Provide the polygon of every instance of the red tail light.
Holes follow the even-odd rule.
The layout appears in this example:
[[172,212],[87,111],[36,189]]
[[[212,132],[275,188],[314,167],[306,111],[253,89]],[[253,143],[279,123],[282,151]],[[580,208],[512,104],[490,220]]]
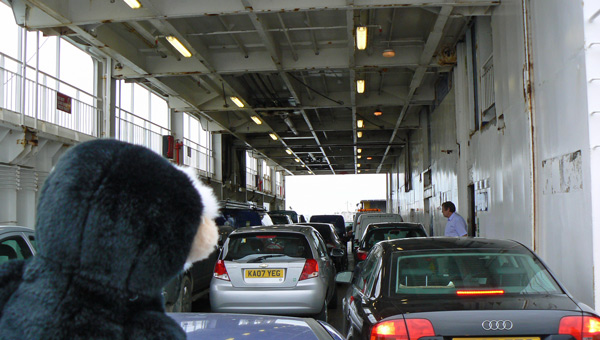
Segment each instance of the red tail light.
[[318,272],[318,264],[316,260],[314,259],[307,259],[304,266],[303,270],[299,279],[299,281],[311,278],[318,277],[319,273]]
[[360,250],[358,250],[357,253],[357,257],[359,261],[364,261],[367,257],[368,253],[364,251]]
[[218,279],[224,280],[226,281],[230,281],[225,265],[223,260],[218,260],[215,265],[214,272],[213,276]]
[[559,326],[559,334],[564,334],[571,335],[577,340],[595,340],[600,339],[600,318],[596,317],[586,316],[568,316],[561,319]]
[[407,319],[405,320],[394,320],[384,321],[377,324],[372,328],[370,340],[416,340],[422,337],[429,336],[435,336],[435,332],[430,321],[426,319]]
[[504,294],[504,290],[499,289],[496,289],[492,290],[457,290],[456,293],[459,296],[472,296],[491,295],[502,295]]

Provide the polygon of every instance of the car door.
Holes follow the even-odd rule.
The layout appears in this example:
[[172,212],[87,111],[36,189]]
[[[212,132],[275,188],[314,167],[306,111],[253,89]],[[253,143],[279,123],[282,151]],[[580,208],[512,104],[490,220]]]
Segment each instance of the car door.
[[348,309],[348,313],[347,322],[349,322],[349,332],[350,338],[359,338],[361,334],[368,334],[371,326],[375,321],[371,320],[373,317],[371,310],[371,306],[375,300],[375,297],[379,295],[379,288],[381,284],[380,276],[382,260],[382,248],[377,245],[369,255],[360,269],[355,275],[352,282],[352,295]]
[[318,232],[312,231],[312,239],[314,240],[318,255],[320,264],[323,268],[322,273],[324,277],[324,281],[327,283],[328,291],[328,297],[331,297],[333,295],[335,287],[335,276],[336,274],[335,267],[332,260],[327,252],[326,244],[321,236]]

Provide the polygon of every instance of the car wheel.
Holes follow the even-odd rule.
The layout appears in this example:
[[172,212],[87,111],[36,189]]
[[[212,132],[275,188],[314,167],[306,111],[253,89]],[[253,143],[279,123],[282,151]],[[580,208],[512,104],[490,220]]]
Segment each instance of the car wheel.
[[314,318],[321,321],[327,322],[328,320],[328,313],[327,302],[325,301],[322,309]]
[[190,278],[187,275],[182,278],[182,282],[180,292],[178,298],[173,307],[173,312],[191,312],[192,308],[192,283]]
[[335,287],[330,301],[329,302],[328,307],[332,309],[337,309],[338,305],[337,287]]

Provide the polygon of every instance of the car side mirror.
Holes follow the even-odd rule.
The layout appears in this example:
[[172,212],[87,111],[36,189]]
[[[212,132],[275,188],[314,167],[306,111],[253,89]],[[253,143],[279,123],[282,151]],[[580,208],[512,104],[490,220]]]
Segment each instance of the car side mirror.
[[344,256],[344,252],[343,250],[338,248],[334,248],[333,250],[332,248],[331,255],[333,257],[340,257]]
[[345,271],[337,274],[335,278],[336,283],[348,284],[352,282],[353,274],[353,272],[349,271]]

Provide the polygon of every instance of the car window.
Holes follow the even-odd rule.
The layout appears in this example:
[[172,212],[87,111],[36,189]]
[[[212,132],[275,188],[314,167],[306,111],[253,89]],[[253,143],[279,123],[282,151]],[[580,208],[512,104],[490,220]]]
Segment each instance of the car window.
[[562,292],[558,285],[542,264],[533,255],[522,253],[506,253],[483,251],[464,251],[454,250],[441,253],[414,252],[395,253],[392,258],[393,285],[396,294],[402,295],[409,294],[449,294],[456,295],[469,290],[496,290],[498,294],[510,293],[525,294],[533,294],[540,293],[549,294]]
[[276,257],[284,257],[303,258],[308,259],[312,258],[312,253],[305,236],[301,234],[291,233],[266,233],[254,233],[230,235],[229,241],[225,249],[223,258],[228,261],[251,261],[263,256]]
[[331,228],[327,225],[323,226],[319,226],[315,227],[315,228],[326,243],[331,243],[333,242],[331,232],[332,234],[332,232]]
[[37,251],[37,243],[34,236],[32,235],[31,235],[27,238],[29,238],[29,241],[33,248]]
[[364,264],[359,272],[358,276],[355,280],[355,284],[358,289],[362,292],[366,294],[367,292],[368,283],[373,281],[370,281],[377,268],[377,264],[381,257],[381,248],[377,247],[369,255],[365,261]]
[[319,233],[316,233],[312,232],[313,236],[316,242],[316,247],[319,254],[319,257],[327,257],[327,249],[325,243],[323,239]]
[[364,248],[370,248],[377,243],[381,241],[398,239],[414,237],[426,237],[426,234],[422,230],[414,228],[407,228],[389,229],[378,229],[369,231],[365,237],[361,246]]
[[18,236],[10,236],[0,241],[0,263],[6,262],[6,261],[14,259],[25,259],[30,257],[33,255],[26,242],[22,237]]

